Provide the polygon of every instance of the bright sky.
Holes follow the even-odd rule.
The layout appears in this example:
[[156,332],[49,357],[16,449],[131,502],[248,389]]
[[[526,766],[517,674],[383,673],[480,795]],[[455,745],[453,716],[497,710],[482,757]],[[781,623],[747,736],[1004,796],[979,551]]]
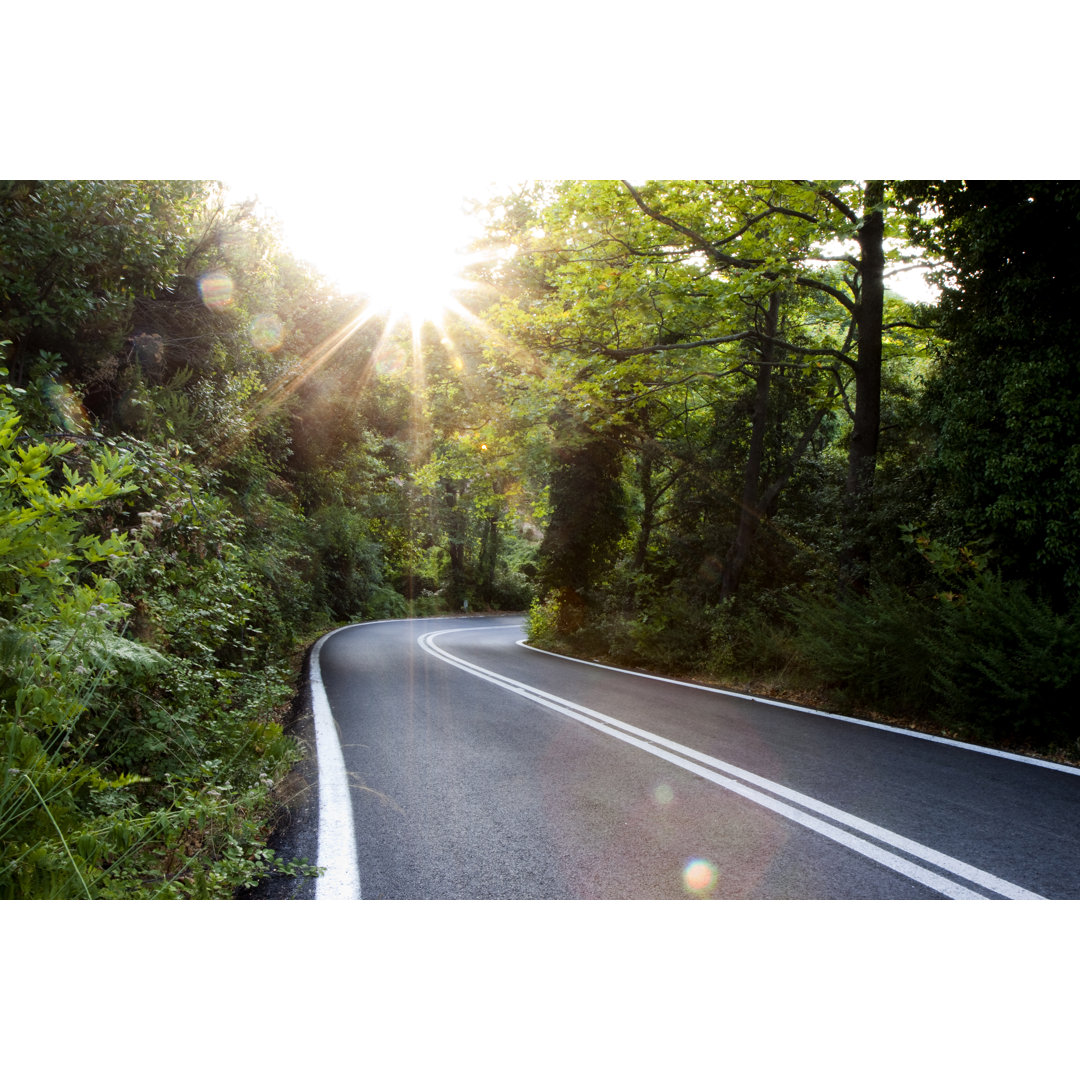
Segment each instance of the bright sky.
[[886,278],[886,287],[901,295],[906,300],[913,303],[933,304],[940,298],[940,289],[927,283],[924,270],[908,269]]
[[465,197],[484,197],[491,185],[394,178],[360,177],[329,187],[324,176],[307,183],[300,176],[275,179],[238,179],[225,181],[234,199],[257,196],[264,211],[278,220],[283,241],[293,255],[311,264],[346,292],[364,293],[383,305],[431,318],[440,311],[463,268],[465,248],[479,233],[479,225],[464,212]]
[[[309,182],[300,175],[261,179],[226,180],[233,198],[257,197],[263,209],[279,221],[283,242],[294,255],[311,264],[345,292],[368,295],[380,306],[416,322],[439,322],[465,265],[465,250],[480,232],[479,222],[465,213],[465,198],[484,198],[495,190],[495,183],[371,177],[359,176],[331,187],[323,176]],[[887,285],[911,301],[932,302],[937,294],[925,282],[922,272],[915,270],[889,277]]]

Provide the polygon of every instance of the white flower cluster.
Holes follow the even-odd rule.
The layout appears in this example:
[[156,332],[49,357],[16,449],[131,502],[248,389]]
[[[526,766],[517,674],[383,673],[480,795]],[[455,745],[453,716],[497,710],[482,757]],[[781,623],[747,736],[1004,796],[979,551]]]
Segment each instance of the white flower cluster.
[[151,511],[141,512],[137,515],[140,519],[140,529],[132,532],[143,531],[158,532],[164,524],[164,515],[159,511],[153,510]]

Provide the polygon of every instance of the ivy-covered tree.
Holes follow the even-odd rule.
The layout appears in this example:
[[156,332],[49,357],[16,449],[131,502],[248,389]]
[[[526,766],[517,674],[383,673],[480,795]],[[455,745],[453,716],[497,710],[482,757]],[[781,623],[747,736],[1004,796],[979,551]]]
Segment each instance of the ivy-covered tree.
[[592,593],[616,558],[617,544],[627,529],[627,499],[622,484],[623,448],[612,434],[592,433],[569,420],[565,425],[556,422],[550,487],[551,515],[540,550],[542,565],[541,584],[547,589],[567,593],[572,607],[585,605],[594,600]]

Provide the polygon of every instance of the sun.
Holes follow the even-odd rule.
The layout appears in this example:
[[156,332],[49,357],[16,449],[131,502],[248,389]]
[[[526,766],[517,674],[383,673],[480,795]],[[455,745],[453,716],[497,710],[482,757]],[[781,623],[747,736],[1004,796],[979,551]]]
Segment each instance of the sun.
[[417,326],[429,323],[440,325],[447,312],[460,309],[459,296],[470,287],[463,275],[476,256],[468,252],[479,232],[479,224],[465,212],[464,186],[386,177],[319,182],[311,185],[282,179],[230,182],[228,187],[238,198],[254,194],[262,208],[277,220],[284,244],[296,256],[314,267],[345,295],[353,295],[388,318]]
[[362,296],[380,312],[413,325],[441,324],[448,312],[460,306],[458,298],[470,285],[462,276],[471,259],[467,253],[438,245],[432,237],[406,234],[391,238],[370,255],[370,262],[346,269],[341,276],[352,282],[351,290]]

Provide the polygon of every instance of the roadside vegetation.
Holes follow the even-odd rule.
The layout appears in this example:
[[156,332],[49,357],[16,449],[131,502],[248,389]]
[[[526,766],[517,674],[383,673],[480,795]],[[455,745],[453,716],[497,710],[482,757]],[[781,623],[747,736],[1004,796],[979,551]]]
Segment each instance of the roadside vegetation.
[[[278,785],[301,753],[284,728],[306,646],[330,627],[357,620],[482,610],[530,610],[530,638],[557,650],[835,707],[1071,761],[1080,756],[1074,703],[1080,684],[1080,368],[1074,357],[1079,278],[1065,256],[1080,222],[1080,186],[1060,183],[694,182],[520,184],[477,210],[491,246],[516,253],[477,265],[457,313],[411,332],[336,290],[287,251],[254,205],[231,205],[215,183],[0,181],[0,898],[225,898],[273,873],[312,874],[317,868],[283,862],[267,847]],[[941,302],[918,305],[891,288],[894,270],[933,262]]]
[[484,607],[525,608],[533,595],[522,568],[536,546],[519,533],[520,486],[501,476],[493,484],[474,437],[457,434],[470,417],[464,361],[430,346],[428,399],[420,404],[399,371],[411,344],[293,259],[252,205],[229,205],[214,183],[0,182],[0,898],[219,898],[273,873],[315,874],[313,866],[284,864],[267,846],[277,785],[298,757],[299,745],[283,730],[306,645],[328,628],[350,621]]
[[[683,675],[1075,763],[1080,760],[1078,571],[1080,392],[1074,329],[1080,280],[1067,255],[1080,223],[1080,186],[1051,182],[733,183],[577,183],[522,189],[511,215],[520,247],[517,294],[491,316],[528,351],[551,433],[550,514],[539,561],[541,590],[531,614],[532,640],[576,655]],[[897,271],[929,262],[941,298],[932,304],[910,302],[891,286]]]

